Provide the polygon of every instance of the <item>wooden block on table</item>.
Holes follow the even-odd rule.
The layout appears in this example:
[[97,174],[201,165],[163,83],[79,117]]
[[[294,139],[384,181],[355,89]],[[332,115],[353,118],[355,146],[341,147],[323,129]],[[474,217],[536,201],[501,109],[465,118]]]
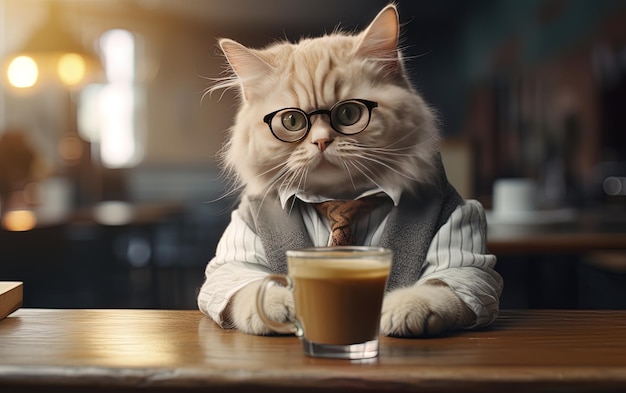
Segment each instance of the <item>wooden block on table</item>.
[[0,320],[4,318],[21,307],[23,300],[23,282],[4,282],[0,281]]

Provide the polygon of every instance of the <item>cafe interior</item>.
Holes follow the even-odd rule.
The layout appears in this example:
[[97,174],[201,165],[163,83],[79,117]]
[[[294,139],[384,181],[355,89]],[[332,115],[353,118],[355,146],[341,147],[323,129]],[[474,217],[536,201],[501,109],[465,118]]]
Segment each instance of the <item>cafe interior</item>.
[[[219,37],[229,37],[256,48],[280,39],[291,40],[333,31],[338,25],[350,31],[365,27],[388,0],[0,0],[0,281],[24,282],[24,307],[196,309],[196,296],[208,263],[237,203],[237,192],[220,170],[218,154],[236,111],[237,97],[233,91],[205,94],[226,69],[216,41]],[[443,136],[441,152],[449,179],[463,197],[479,200],[486,208],[490,249],[498,258],[497,269],[505,279],[501,308],[626,309],[626,2],[619,0],[538,0],[516,1],[482,0],[399,0],[403,50],[412,84],[438,112]]]

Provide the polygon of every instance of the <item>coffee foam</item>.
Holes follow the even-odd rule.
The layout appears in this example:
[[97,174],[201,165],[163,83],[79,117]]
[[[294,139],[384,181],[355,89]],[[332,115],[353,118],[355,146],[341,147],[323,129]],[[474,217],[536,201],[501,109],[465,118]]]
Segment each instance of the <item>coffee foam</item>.
[[330,258],[326,259],[312,259],[300,258],[296,260],[289,260],[289,274],[296,278],[355,278],[378,277],[388,275],[390,268],[390,264],[383,262],[364,259],[355,259],[351,260],[335,259]]

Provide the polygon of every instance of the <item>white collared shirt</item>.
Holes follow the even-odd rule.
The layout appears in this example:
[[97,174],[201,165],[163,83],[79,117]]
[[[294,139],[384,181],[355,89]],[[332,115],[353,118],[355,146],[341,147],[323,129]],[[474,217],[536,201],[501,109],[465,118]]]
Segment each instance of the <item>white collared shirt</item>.
[[[486,251],[486,221],[484,211],[480,203],[474,200],[467,200],[453,211],[448,220],[439,230],[432,241],[427,254],[423,271],[418,283],[430,279],[438,279],[446,283],[477,315],[475,326],[487,325],[496,318],[499,306],[498,297],[502,288],[501,277],[493,271],[497,258]],[[220,325],[226,327],[222,314],[232,296],[242,287],[271,273],[260,238],[251,230],[236,210],[231,213],[231,221],[218,244],[215,257],[208,264],[205,273],[206,279],[198,296],[198,308]],[[332,233],[328,222],[309,204],[290,204],[291,198],[296,197],[306,202],[322,202],[330,198],[302,195],[292,192],[286,192],[279,196],[284,209],[298,209],[303,219],[306,230],[314,246],[327,246]],[[393,203],[386,203],[352,223],[352,231],[359,245],[378,247]],[[388,195],[395,206],[399,203],[400,193],[395,190],[374,189],[359,196],[363,197],[381,192]],[[293,210],[291,214],[299,213]]]
[[[319,203],[335,199],[321,195],[310,195],[302,193],[294,189],[289,189],[279,193],[279,199],[284,210],[287,207],[292,197],[295,197],[306,203]],[[353,199],[358,199],[378,194],[386,194],[392,201],[396,207],[399,203],[402,192],[402,189],[387,187],[385,188],[377,188],[366,191],[362,193]]]

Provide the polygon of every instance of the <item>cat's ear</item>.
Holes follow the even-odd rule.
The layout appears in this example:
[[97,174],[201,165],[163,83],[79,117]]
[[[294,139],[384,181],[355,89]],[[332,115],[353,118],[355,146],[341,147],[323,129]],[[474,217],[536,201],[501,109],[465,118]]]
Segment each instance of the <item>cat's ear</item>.
[[255,82],[268,76],[272,70],[272,66],[259,57],[254,51],[233,40],[227,39],[220,39],[219,44],[227,59],[232,69],[237,76],[241,84],[245,96],[247,89],[253,86]]
[[399,32],[399,19],[397,10],[394,5],[388,5],[379,12],[379,13],[366,29],[361,34],[361,38],[356,51],[356,55],[359,56],[388,61],[392,64],[398,64],[399,60],[398,46]]

